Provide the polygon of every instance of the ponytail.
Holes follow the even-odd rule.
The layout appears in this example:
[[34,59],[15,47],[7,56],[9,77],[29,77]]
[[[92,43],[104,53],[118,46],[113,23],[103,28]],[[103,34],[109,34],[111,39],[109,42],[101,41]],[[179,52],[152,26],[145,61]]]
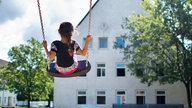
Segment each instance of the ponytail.
[[72,47],[72,39],[71,41],[72,34],[74,30],[73,29],[73,25],[69,22],[65,22],[61,23],[59,28],[59,32],[61,36],[66,38],[67,39],[67,43],[69,50],[68,48],[68,52],[72,57],[74,50]]

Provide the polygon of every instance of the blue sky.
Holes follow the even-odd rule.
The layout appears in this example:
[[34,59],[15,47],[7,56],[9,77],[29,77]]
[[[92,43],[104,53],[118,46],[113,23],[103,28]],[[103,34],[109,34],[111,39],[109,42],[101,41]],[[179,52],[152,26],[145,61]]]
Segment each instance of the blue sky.
[[[0,59],[9,60],[7,54],[10,48],[14,46],[19,46],[17,45],[24,44],[29,38],[33,37],[41,41],[43,40],[41,33],[40,23],[39,18],[37,3],[37,0],[1,0],[0,7]],[[81,19],[85,16],[89,9],[89,5],[90,1],[88,0],[40,0],[42,13],[46,39],[49,43],[54,40],[59,38],[57,31],[59,24],[64,21],[69,21],[75,25],[77,25]],[[96,0],[93,0],[93,4],[94,4]]]

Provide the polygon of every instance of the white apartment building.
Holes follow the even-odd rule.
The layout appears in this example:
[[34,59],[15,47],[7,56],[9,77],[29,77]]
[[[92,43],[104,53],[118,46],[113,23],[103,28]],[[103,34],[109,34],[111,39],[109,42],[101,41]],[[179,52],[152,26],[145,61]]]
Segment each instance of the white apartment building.
[[14,93],[12,93],[6,90],[1,90],[0,93],[0,106],[16,106],[17,101],[16,100],[16,94]]
[[[123,22],[123,18],[132,15],[133,12],[140,14],[142,13],[142,8],[141,10],[140,4],[143,0],[98,0],[94,5],[92,10],[91,31],[93,38],[92,42],[89,49],[89,60],[92,66],[91,71],[84,76],[69,78],[54,78],[54,108],[112,108],[112,104],[116,103],[121,104],[125,103],[128,104],[184,104],[186,108],[187,102],[185,89],[183,84],[179,83],[176,83],[172,85],[161,85],[158,83],[154,83],[152,86],[148,87],[147,84],[143,84],[134,76],[129,75],[131,72],[127,69],[125,63],[122,59],[124,55],[120,51],[113,48],[114,42],[122,43],[120,35],[126,32],[121,28]],[[75,36],[75,40],[80,44],[78,45],[83,46],[85,38],[88,32],[88,15],[86,15],[79,24],[79,36]],[[85,57],[79,57],[79,59],[85,59]]]
[[[0,90],[0,106],[15,106],[16,104],[16,94],[8,91],[3,88]],[[6,65],[8,62],[4,60],[0,59],[0,66]],[[0,86],[3,87],[4,87],[6,83],[6,81],[0,80],[2,85]]]

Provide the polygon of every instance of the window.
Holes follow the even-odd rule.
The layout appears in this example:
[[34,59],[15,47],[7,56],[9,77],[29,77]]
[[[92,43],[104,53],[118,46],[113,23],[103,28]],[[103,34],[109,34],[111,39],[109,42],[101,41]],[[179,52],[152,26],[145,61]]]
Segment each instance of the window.
[[107,48],[108,46],[108,39],[106,38],[99,38],[99,48]]
[[119,37],[117,37],[116,40],[116,48],[124,48],[125,46],[125,42],[123,38]]
[[145,73],[144,72],[143,65],[141,64],[134,64],[136,68],[135,72],[136,70],[136,76],[139,77],[143,77]]
[[136,76],[139,77],[143,77],[144,75],[144,73],[142,69],[136,69]]
[[165,104],[165,91],[161,91],[163,90],[159,91],[156,91],[156,98],[157,104]]
[[116,94],[116,103],[119,104],[125,104],[126,103],[125,92],[126,91],[117,91]]
[[105,91],[97,91],[97,103],[98,105],[102,105],[106,104],[106,100]]
[[137,90],[136,93],[136,104],[145,104],[145,91],[143,90]]
[[155,70],[158,76],[164,76],[164,72],[162,71],[164,71],[164,67],[165,67],[163,63],[162,64],[160,63],[158,64],[156,64],[156,70]]
[[105,72],[106,68],[105,70],[105,64],[97,64],[97,77],[104,77],[105,76]]
[[2,102],[6,104],[7,102],[7,97],[4,97],[4,102]]
[[116,65],[117,73],[117,77],[124,77],[125,75],[125,64],[118,64]]
[[[89,49],[92,49],[93,47],[93,43],[91,39],[91,42],[89,44]],[[85,45],[86,39],[87,38],[83,38],[83,47]]]
[[77,102],[77,104],[86,104],[86,91],[78,91]]
[[86,74],[82,74],[82,75],[77,76],[79,77],[86,77],[88,75]]
[[13,98],[13,103],[16,103],[16,98]]

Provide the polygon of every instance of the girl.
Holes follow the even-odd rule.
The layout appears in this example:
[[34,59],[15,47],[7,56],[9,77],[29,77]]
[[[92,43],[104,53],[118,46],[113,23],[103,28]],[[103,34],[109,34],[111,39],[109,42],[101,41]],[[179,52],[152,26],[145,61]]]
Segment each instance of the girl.
[[51,45],[51,49],[52,50],[48,51],[47,46],[47,42],[44,40],[42,43],[42,44],[45,49],[46,53],[51,61],[52,60],[55,58],[56,55],[56,63],[55,67],[58,72],[62,74],[71,74],[77,70],[78,62],[74,55],[74,52],[83,56],[85,56],[87,52],[89,44],[92,39],[91,35],[89,35],[86,37],[86,41],[83,49],[80,48],[76,41],[72,40],[72,35],[74,31],[74,29],[73,25],[69,22],[65,22],[61,23],[58,31],[61,37],[61,39],[60,41],[58,40],[52,42]]

